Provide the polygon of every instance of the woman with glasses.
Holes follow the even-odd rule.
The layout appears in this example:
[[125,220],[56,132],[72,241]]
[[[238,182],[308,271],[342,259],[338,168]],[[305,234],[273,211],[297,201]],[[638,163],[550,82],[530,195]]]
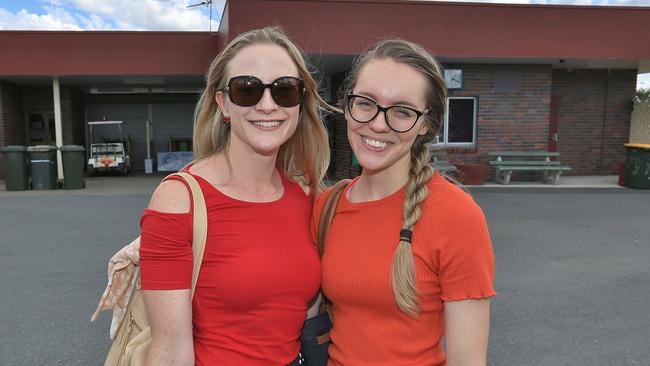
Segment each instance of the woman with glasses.
[[208,231],[205,250],[194,297],[190,298],[192,263],[192,217],[190,195],[182,180],[168,179],[159,185],[141,219],[141,284],[153,338],[147,361],[147,365],[297,365],[301,363],[298,340],[308,304],[316,295],[320,282],[320,265],[317,251],[311,240],[309,228],[313,197],[318,192],[328,164],[329,152],[326,132],[319,118],[319,108],[327,106],[317,93],[317,86],[307,69],[301,52],[278,27],[248,31],[234,38],[213,61],[207,74],[206,87],[196,108],[193,140],[195,161],[183,169],[195,177],[201,186],[207,205]]
[[[431,55],[418,45],[402,40],[382,41],[372,50],[360,56],[348,77],[343,102],[349,142],[363,170],[361,176],[352,180],[342,192],[324,244],[322,289],[329,302],[333,325],[329,353],[331,366],[470,365],[485,365],[489,325],[489,298],[495,294],[492,283],[494,267],[490,238],[482,211],[468,194],[434,171],[429,164],[430,153],[427,146],[440,130],[445,108],[446,90],[441,68]],[[318,224],[329,190],[318,199],[313,220],[314,230]]]

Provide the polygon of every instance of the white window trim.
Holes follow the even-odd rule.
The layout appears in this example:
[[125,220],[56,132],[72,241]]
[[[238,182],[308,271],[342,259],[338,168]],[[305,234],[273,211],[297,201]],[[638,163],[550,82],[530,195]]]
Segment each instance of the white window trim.
[[[447,97],[446,102],[446,106],[443,126],[442,127],[442,134],[438,138],[439,142],[432,144],[438,147],[475,147],[477,138],[477,121],[478,101],[478,97]],[[448,143],[448,133],[449,111],[449,103],[450,99],[470,99],[474,100],[473,111],[473,131],[472,142],[460,142]]]

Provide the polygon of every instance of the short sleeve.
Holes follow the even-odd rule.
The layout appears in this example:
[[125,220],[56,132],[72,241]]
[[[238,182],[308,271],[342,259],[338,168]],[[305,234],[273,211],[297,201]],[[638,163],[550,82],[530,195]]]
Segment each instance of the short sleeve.
[[446,226],[443,236],[443,245],[440,250],[440,261],[439,274],[441,290],[441,297],[443,301],[453,301],[484,298],[496,295],[493,285],[494,279],[494,256],[486,221],[483,212],[470,196],[466,195],[462,200],[446,211],[449,216],[445,219]]
[[191,288],[191,281],[193,264],[192,247],[192,213],[167,213],[146,209],[140,221],[141,229],[140,259],[141,273],[141,287],[146,290],[162,290],[185,289]]

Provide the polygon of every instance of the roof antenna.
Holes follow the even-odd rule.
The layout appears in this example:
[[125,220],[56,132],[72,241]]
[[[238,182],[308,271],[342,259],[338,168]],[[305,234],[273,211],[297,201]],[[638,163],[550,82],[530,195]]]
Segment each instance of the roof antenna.
[[193,4],[186,6],[186,8],[191,8],[199,6],[209,6],[210,19],[209,28],[209,32],[212,33],[212,28],[213,1],[211,0],[204,0],[199,3]]

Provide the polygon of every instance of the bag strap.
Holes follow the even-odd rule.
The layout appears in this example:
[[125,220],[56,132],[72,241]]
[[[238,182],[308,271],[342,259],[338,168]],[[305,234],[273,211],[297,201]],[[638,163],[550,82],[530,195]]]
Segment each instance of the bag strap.
[[207,236],[207,212],[205,200],[201,188],[196,180],[191,174],[184,172],[177,172],[169,176],[178,176],[188,183],[191,191],[193,206],[193,242],[192,246],[193,256],[193,266],[191,290],[191,298],[193,298],[202,262]]
[[320,217],[317,237],[320,256],[323,256],[326,237],[340,199],[341,194],[351,181],[350,179],[345,179],[338,182],[334,185],[330,194],[326,199]]
[[[336,183],[333,187],[329,195],[326,199],[320,217],[317,236],[317,242],[319,249],[319,254],[322,259],[325,243],[328,231],[332,221],[342,193],[348,185],[351,180],[349,179],[345,179]],[[319,315],[328,312],[328,301],[325,297],[321,289],[319,296],[320,302],[318,312]]]

